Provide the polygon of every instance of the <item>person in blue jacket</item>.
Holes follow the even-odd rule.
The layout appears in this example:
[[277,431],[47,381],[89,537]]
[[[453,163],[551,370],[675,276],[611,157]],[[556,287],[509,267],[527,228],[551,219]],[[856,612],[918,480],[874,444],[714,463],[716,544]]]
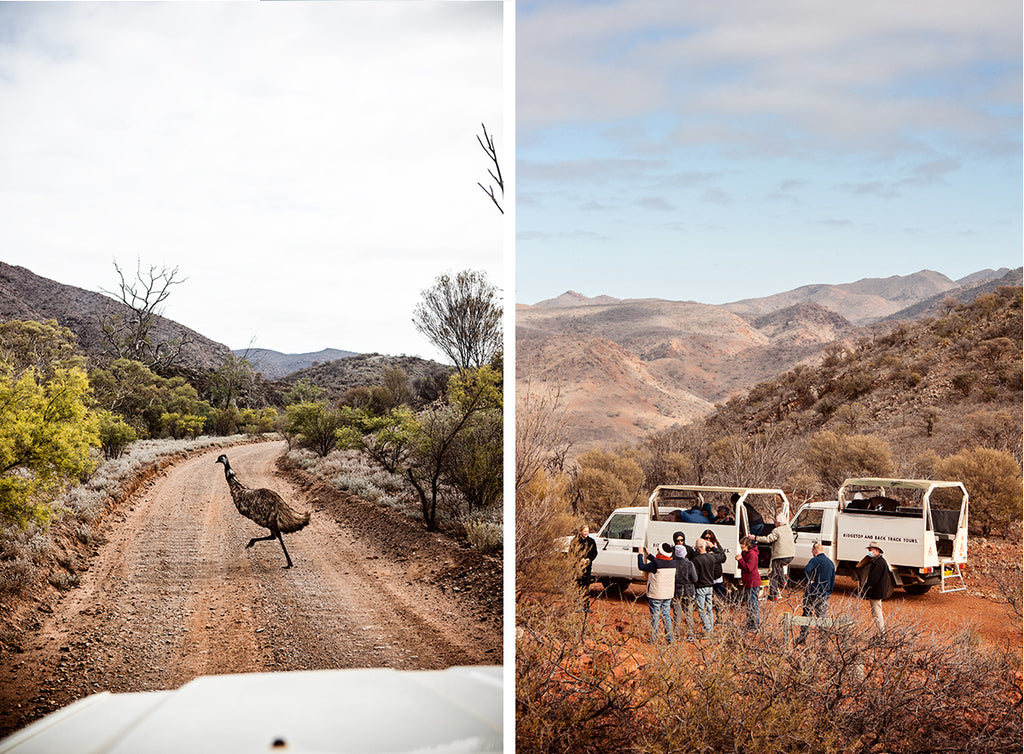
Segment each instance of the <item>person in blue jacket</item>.
[[[821,543],[816,541],[812,545],[812,557],[804,568],[806,583],[803,599],[803,616],[823,618],[827,616],[828,602],[834,588],[836,571],[833,562],[824,553]],[[797,644],[805,641],[809,627],[804,624],[801,629]]]

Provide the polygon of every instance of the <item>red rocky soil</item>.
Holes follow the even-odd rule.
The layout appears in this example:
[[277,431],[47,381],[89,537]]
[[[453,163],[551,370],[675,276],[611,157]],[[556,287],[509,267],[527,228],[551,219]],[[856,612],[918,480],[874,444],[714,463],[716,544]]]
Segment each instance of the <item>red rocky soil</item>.
[[[120,505],[78,587],[61,595],[37,596],[27,610],[4,606],[8,638],[0,654],[0,735],[6,735],[53,710],[101,690],[116,693],[177,688],[197,676],[213,674],[362,667],[433,669],[458,665],[501,664],[501,564],[397,514],[327,487],[283,462],[284,443],[265,443],[199,453],[169,468]],[[235,511],[217,455],[226,451],[240,480],[248,486],[274,488],[299,510],[312,510],[311,523],[303,530],[284,537],[295,567],[284,570],[285,558],[277,541],[260,542],[245,550],[248,540],[267,532]]]

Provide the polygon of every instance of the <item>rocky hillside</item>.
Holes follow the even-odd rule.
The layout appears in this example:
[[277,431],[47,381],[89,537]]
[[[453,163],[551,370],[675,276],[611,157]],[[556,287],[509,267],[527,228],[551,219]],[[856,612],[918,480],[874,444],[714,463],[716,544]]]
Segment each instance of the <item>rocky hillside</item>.
[[755,386],[744,396],[734,398],[707,417],[710,422],[724,425],[730,433],[753,434],[774,425],[784,429],[783,436],[794,442],[821,430],[878,436],[890,445],[903,474],[915,474],[914,461],[930,451],[942,456],[976,445],[1008,451],[1020,461],[1022,421],[1022,290],[1019,285],[1000,287],[942,315],[886,327],[831,346],[818,365],[797,367]]
[[401,368],[408,375],[413,393],[428,398],[436,397],[436,386],[443,384],[454,371],[454,367],[444,365],[434,361],[408,356],[388,356],[374,353],[356,355],[315,365],[287,375],[282,381],[293,385],[301,380],[324,389],[329,400],[338,400],[351,388],[380,384],[383,370],[387,366]]
[[[95,360],[103,361],[106,344],[103,337],[102,318],[121,312],[120,304],[110,297],[38,276],[25,268],[0,262],[0,320],[27,320],[44,321],[52,319],[73,332],[83,353]],[[190,329],[165,318],[159,318],[154,329],[154,336],[162,342],[184,337],[186,345],[183,351],[182,366],[184,371],[199,374],[215,370],[222,365],[230,352],[227,346],[213,341]]]
[[751,299],[721,306],[655,299],[620,300],[605,296],[590,298],[571,291],[533,306],[517,305],[516,324],[517,391],[558,389],[566,405],[577,451],[595,445],[633,440],[655,430],[708,414],[716,404],[742,395],[754,385],[769,380],[795,366],[819,364],[829,348],[854,342],[858,337],[887,330],[899,322],[922,316],[916,306],[941,307],[942,300],[954,297],[966,302],[1020,278],[1020,271],[984,270],[957,281],[928,270],[902,277],[864,279],[851,284],[808,286],[760,299]]

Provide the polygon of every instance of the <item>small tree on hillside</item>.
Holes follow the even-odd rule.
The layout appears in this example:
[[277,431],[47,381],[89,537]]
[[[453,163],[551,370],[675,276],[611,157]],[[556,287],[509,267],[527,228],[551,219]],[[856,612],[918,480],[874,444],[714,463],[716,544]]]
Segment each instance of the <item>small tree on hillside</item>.
[[857,435],[841,436],[829,431],[824,431],[810,437],[804,451],[804,462],[817,477],[827,491],[836,490],[847,477],[888,477],[893,473],[894,465],[888,444],[882,439],[869,435]]
[[970,524],[985,536],[989,536],[993,530],[999,530],[1005,538],[1012,522],[1020,520],[1022,512],[1022,479],[1021,468],[1012,455],[1006,452],[982,447],[975,447],[940,460],[935,463],[933,472],[937,478],[962,482],[970,495]]
[[602,521],[614,508],[634,505],[642,493],[645,481],[643,470],[637,461],[624,452],[594,449],[582,454],[577,460],[577,466],[572,475],[569,491],[575,513],[584,514],[597,521]]
[[75,354],[75,337],[70,329],[58,325],[57,321],[52,319],[45,322],[11,320],[0,324],[0,363],[8,365],[17,376],[31,368],[40,379],[51,379],[56,369],[83,366],[84,359]]
[[446,273],[439,276],[432,287],[422,291],[422,300],[415,308],[412,320],[416,328],[422,333],[461,370],[479,368],[492,360],[502,347],[502,308],[498,291],[488,280],[484,272],[465,270],[453,276]]
[[214,372],[210,380],[210,390],[213,406],[220,408],[225,408],[229,406],[237,406],[240,398],[251,391],[256,377],[254,366],[243,356],[239,356],[230,352],[225,359],[221,367]]

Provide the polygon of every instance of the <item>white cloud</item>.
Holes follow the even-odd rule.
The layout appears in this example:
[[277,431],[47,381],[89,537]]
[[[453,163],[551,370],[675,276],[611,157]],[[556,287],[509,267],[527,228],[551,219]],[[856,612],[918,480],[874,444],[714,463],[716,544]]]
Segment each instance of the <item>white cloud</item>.
[[[502,141],[501,3],[350,2],[342,3],[14,4],[0,11],[0,156],[0,233],[8,260],[51,278],[92,289],[110,278],[112,258],[178,265],[190,280],[169,301],[168,315],[236,348],[255,334],[265,347],[298,351],[332,347],[428,353],[429,347],[408,321],[420,291],[445,269],[478,268],[502,285],[501,217],[475,183],[486,178],[488,163],[475,138],[483,121],[496,136],[500,155],[510,159],[511,148]],[[269,291],[265,308],[246,291]],[[327,321],[358,322],[358,327],[324,326]],[[368,314],[384,307],[394,314],[386,318]]]
[[[972,141],[974,149],[1006,139],[1007,125],[998,108],[1019,101],[1021,5],[997,0],[974,4],[939,2],[821,4],[807,1],[704,3],[663,3],[656,0],[622,0],[603,4],[546,3],[526,4],[517,33],[519,60],[519,123],[524,132],[562,122],[610,122],[655,112],[673,113],[681,122],[675,136],[684,144],[735,142],[738,136],[752,148],[785,149],[774,133],[788,128],[804,142],[813,139],[838,150],[852,144],[889,153],[912,130],[925,130],[949,139]],[[990,86],[978,88],[978,69],[991,68]]]

